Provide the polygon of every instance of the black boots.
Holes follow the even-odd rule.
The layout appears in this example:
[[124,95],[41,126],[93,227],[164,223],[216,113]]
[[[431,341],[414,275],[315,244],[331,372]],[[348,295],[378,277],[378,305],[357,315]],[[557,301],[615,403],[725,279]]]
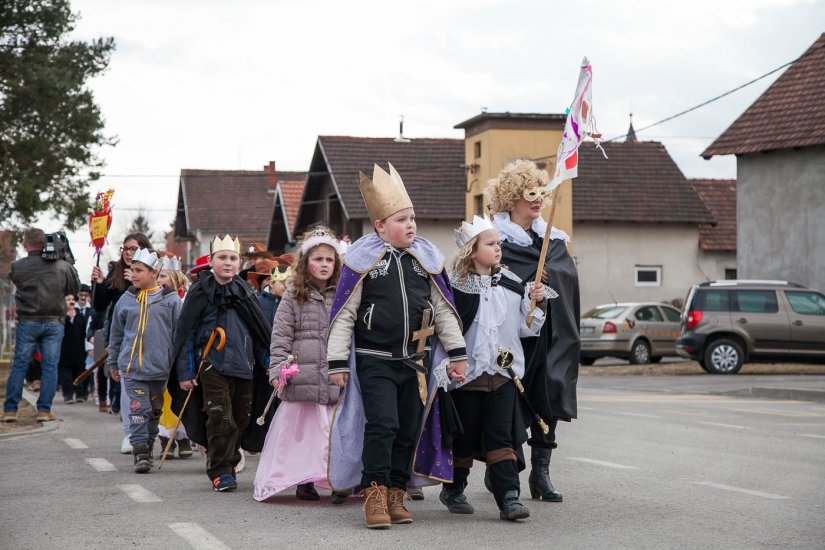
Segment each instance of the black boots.
[[530,517],[530,511],[519,501],[519,492],[516,490],[510,490],[505,492],[499,504],[500,512],[500,518],[503,520],[513,521]]
[[151,469],[153,464],[152,461],[151,449],[148,443],[140,443],[133,446],[134,464],[134,469],[135,473],[148,473]]
[[297,485],[296,490],[296,497],[302,500],[315,501],[320,500],[320,496],[316,489],[315,490],[314,484],[310,482],[311,483],[301,484]]
[[531,447],[531,471],[529,477],[529,485],[530,493],[532,498],[552,502],[563,502],[562,494],[555,489],[549,477],[549,467],[552,450],[539,447]]
[[443,483],[439,498],[440,502],[446,506],[451,513],[462,514],[474,514],[474,507],[468,502],[464,490],[467,485],[467,480],[469,473],[469,468],[454,467],[454,483]]

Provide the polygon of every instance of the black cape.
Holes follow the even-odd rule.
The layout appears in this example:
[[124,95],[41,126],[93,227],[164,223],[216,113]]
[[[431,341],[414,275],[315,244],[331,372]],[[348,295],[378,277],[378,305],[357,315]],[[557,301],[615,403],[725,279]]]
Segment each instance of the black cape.
[[[274,389],[269,383],[267,369],[271,336],[271,321],[267,321],[261,311],[252,288],[236,276],[227,286],[216,283],[212,271],[202,272],[198,280],[187,293],[175,332],[174,353],[176,358],[182,353],[188,353],[184,349],[188,338],[192,337],[197,347],[193,358],[196,369],[201,359],[200,353],[207,341],[196,341],[206,307],[215,307],[219,310],[233,307],[248,329],[253,342],[254,362],[252,386],[252,414],[249,425],[243,436],[241,446],[247,451],[258,452],[262,450],[268,428],[277,406],[277,402],[268,410],[263,427],[255,422],[261,414]],[[202,446],[206,446],[206,417],[203,411],[203,396],[200,386],[196,386],[181,420],[185,427],[189,438]],[[176,369],[172,369],[168,387],[172,400],[172,411],[177,415],[181,409],[187,393],[180,388]]]
[[[539,336],[521,340],[526,360],[524,381],[531,403],[542,418],[546,420],[556,419],[568,421],[577,417],[576,389],[581,345],[579,328],[580,312],[580,299],[577,269],[563,239],[551,240],[546,257],[545,267],[549,275],[549,286],[558,292],[559,296],[548,301],[547,318]],[[503,242],[501,262],[526,283],[535,279],[543,238],[532,233],[533,241],[531,246],[526,247],[510,242]]]

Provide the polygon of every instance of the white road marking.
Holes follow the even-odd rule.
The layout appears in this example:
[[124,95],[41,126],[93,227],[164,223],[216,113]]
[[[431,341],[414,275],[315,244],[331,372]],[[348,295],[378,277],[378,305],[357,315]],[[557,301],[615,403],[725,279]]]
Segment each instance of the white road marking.
[[89,447],[79,439],[71,438],[67,438],[63,440],[70,448],[77,449],[86,449]]
[[102,458],[87,458],[84,460],[96,470],[100,472],[110,472],[117,471],[117,468],[113,464]]
[[162,502],[162,499],[151,492],[147,489],[138,484],[122,484],[117,487],[138,503],[147,503]]
[[825,435],[802,433],[804,434],[800,434],[801,436],[820,439],[825,439]]
[[168,525],[172,531],[187,542],[190,546],[196,550],[230,550],[229,547],[212,535],[196,523],[174,523]]
[[592,411],[599,410],[594,408],[579,405],[577,408],[579,409],[577,410],[583,410]]
[[699,423],[701,424],[721,427],[725,427],[729,428],[746,430],[751,428],[746,426],[731,424],[704,421]]
[[571,460],[593,464],[612,468],[619,469],[638,469],[638,467],[630,466],[611,462],[594,459],[579,457],[567,457]]
[[782,500],[791,499],[792,497],[785,496],[768,493],[732,486],[705,481],[700,482],[695,482],[696,484],[719,489],[751,495],[774,500]]
[[620,412],[616,414],[619,414],[625,416],[637,417],[644,418],[649,418],[658,419],[662,417],[657,415],[639,413],[625,412]]

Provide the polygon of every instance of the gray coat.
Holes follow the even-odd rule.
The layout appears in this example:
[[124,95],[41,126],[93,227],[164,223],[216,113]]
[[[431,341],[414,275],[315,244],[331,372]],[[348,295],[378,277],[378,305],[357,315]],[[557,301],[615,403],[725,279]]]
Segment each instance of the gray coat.
[[168,290],[164,287],[149,295],[149,304],[147,322],[143,338],[142,360],[139,364],[139,354],[137,348],[132,357],[132,347],[136,337],[139,318],[139,305],[136,300],[138,292],[134,287],[130,287],[121,297],[114,307],[109,344],[109,354],[107,365],[111,368],[119,370],[122,377],[139,380],[167,380],[172,366],[172,354],[176,322],[183,304],[176,292]]
[[270,349],[270,381],[278,377],[280,370],[279,366],[290,353],[296,357],[300,373],[289,379],[283,394],[282,401],[309,401],[324,404],[335,404],[339,397],[340,389],[330,382],[326,357],[329,313],[336,287],[329,287],[322,293],[312,288],[309,299],[301,306],[293,298],[291,291],[285,293],[275,316]]

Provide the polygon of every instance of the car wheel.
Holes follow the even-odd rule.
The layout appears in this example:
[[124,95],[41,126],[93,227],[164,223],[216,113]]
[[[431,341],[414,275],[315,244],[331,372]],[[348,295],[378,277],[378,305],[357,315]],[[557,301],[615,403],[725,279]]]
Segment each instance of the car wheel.
[[580,364],[585,366],[589,366],[593,365],[596,359],[592,357],[580,357]]
[[630,361],[633,364],[646,364],[650,363],[650,345],[645,341],[640,339],[635,342],[631,350]]
[[705,367],[708,372],[714,374],[736,374],[741,368],[744,361],[744,354],[741,345],[737,342],[733,340],[725,338],[721,338],[710,343],[705,350],[704,355]]
[[650,358],[650,362],[656,364],[660,363],[662,359],[662,357],[658,356],[660,357],[652,357]]

